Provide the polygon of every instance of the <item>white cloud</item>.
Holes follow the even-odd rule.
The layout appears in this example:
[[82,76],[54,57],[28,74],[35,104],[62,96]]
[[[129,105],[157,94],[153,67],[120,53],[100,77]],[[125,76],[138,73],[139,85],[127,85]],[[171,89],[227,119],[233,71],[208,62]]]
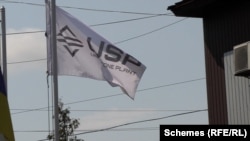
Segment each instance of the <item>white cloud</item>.
[[136,109],[134,110],[139,110],[134,112],[128,111],[113,110],[106,112],[97,112],[87,116],[80,119],[80,124],[81,122],[79,129],[82,130],[94,130],[103,129],[123,124],[137,121],[143,117],[148,117],[153,113],[145,111],[144,111],[141,109]]
[[[7,63],[35,60],[39,59],[46,58],[46,39],[43,31],[38,33],[19,34],[11,35],[7,35]],[[42,65],[44,68],[45,61],[42,62],[25,63],[15,64],[16,65],[10,64],[9,67],[11,72],[14,70],[23,71],[27,71],[32,70],[35,68],[41,68]],[[29,31],[41,31],[41,29],[31,28],[26,28],[18,30],[14,29],[8,29],[7,32],[8,33],[31,32]]]

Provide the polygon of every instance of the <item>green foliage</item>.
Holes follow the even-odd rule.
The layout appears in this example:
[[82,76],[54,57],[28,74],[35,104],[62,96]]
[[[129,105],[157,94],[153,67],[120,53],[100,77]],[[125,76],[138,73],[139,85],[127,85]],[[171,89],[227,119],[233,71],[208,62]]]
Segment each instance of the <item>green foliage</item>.
[[[68,108],[63,109],[64,104],[60,101],[58,106],[59,114],[59,141],[85,141],[81,139],[77,139],[76,135],[75,137],[74,134],[74,130],[78,128],[80,124],[79,120],[78,119],[74,119],[70,118],[70,112]],[[54,133],[50,133],[46,138],[50,140],[54,138]]]

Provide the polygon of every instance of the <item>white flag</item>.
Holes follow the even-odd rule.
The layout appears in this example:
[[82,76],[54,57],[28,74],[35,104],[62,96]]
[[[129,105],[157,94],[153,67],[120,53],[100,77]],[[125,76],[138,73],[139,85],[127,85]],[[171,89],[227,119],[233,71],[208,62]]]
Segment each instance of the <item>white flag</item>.
[[[94,79],[107,81],[111,86],[120,86],[125,93],[131,98],[134,99],[137,87],[142,76],[146,68],[142,63],[130,55],[118,48],[107,40],[95,32],[83,23],[62,9],[56,6],[56,17],[57,51],[58,75],[68,75],[84,77]],[[51,68],[52,59],[52,55],[50,43],[51,38],[50,19],[51,15],[47,14],[47,22],[48,56],[48,71],[50,75],[52,73]],[[49,9],[47,3],[47,11]],[[50,13],[49,11],[46,12]]]

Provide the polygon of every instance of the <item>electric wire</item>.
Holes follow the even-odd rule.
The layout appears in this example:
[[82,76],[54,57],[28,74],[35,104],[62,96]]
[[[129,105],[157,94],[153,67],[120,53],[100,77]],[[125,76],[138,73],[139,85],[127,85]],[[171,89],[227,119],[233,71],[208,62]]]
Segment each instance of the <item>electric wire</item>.
[[46,6],[43,4],[32,3],[26,2],[17,1],[9,0],[0,0],[1,1],[5,3],[9,3],[22,4],[36,6]]
[[[86,134],[94,133],[98,132],[107,131],[115,128],[131,125],[141,123],[154,121],[170,118],[180,116],[191,114],[197,113],[200,112],[204,112],[208,110],[209,109],[202,109],[200,110],[195,110],[193,111],[180,113],[166,116],[155,118],[143,120],[132,122],[130,122],[114,126],[106,128],[94,130],[87,131],[79,133],[77,133],[73,135],[70,136],[76,136]],[[45,141],[49,139],[43,139],[41,140],[37,140],[40,141]]]
[[33,62],[44,61],[48,59],[45,58],[41,58],[43,59],[37,59],[24,61],[22,61],[12,62],[6,63],[10,65],[15,64],[25,63],[29,63]]
[[[138,92],[146,91],[150,90],[157,89],[165,87],[177,85],[182,84],[188,83],[196,81],[204,80],[206,78],[202,77],[204,78],[200,78],[189,80],[184,81],[180,82],[173,83],[159,86],[152,87],[139,90],[136,91]],[[103,99],[110,98],[112,97],[124,95],[123,93],[118,93],[120,94],[116,94],[105,96],[94,98],[78,101],[76,101],[63,104],[65,105],[70,105],[80,103],[93,101]],[[26,110],[18,112],[12,113],[10,114],[14,115],[24,113],[35,111],[46,109],[49,107],[40,107],[42,108],[38,108]]]
[[173,25],[178,23],[182,21],[187,19],[188,18],[184,18],[182,19],[177,21],[170,24],[156,29],[145,33],[140,35],[129,38],[121,41],[116,42],[113,44],[119,44],[132,40],[145,36],[158,31]]
[[42,30],[38,31],[34,31],[20,32],[8,33],[5,35],[13,35],[26,34],[40,33],[45,33],[45,30]]
[[[197,110],[184,113],[177,114],[158,118],[151,119],[139,121],[127,123],[111,127],[108,128],[91,131],[81,132],[83,133],[73,134],[75,135],[79,135],[97,132],[104,131],[112,130],[115,131],[114,128],[139,123],[153,121],[155,120],[159,120],[172,117],[179,116],[187,114],[190,114],[198,112],[207,111],[207,109],[202,109],[204,110]],[[153,15],[152,17],[165,15],[167,14],[156,14],[148,13],[130,12],[122,11],[102,10],[94,9],[82,8],[70,7],[66,6],[62,6],[62,7],[67,8],[78,9],[83,10],[87,10],[105,12],[112,12],[121,13],[134,14]],[[124,40],[114,43],[117,44],[118,44],[131,40],[147,35],[165,28],[169,26],[170,25],[167,25],[152,31],[145,33],[141,35],[137,36]],[[133,19],[107,23],[92,25],[93,26],[97,26],[110,24],[119,23],[127,21],[132,21],[140,19],[144,19],[148,17],[143,17],[141,18]],[[7,64],[10,64],[28,63],[30,62],[43,61],[47,59],[37,59],[35,60],[24,61],[16,62],[11,62]],[[15,3],[19,3],[33,5],[43,6],[45,5],[39,4],[30,3],[22,2],[10,1],[4,0],[0,0],[3,1]],[[138,92],[140,91],[144,91],[148,90],[155,89],[168,86],[172,86],[170,85],[165,85],[161,86],[160,86],[138,90]],[[25,34],[32,33],[40,33],[45,31],[32,31],[30,32],[25,32]],[[21,34],[24,34],[24,32],[22,33],[11,33],[7,35]],[[75,110],[78,111],[94,111],[92,110]],[[114,95],[109,95],[111,96],[107,96],[106,98],[116,96]],[[40,131],[25,131],[28,132],[40,132]],[[186,19],[186,18],[176,22],[177,23]],[[33,111],[38,110],[36,109],[30,109]],[[134,130],[143,129],[144,128],[137,128],[137,129]],[[127,129],[128,131],[132,129],[133,130],[135,129],[129,128],[131,129]],[[153,130],[157,130],[155,126]],[[70,104],[76,104],[74,103],[67,103]],[[103,97],[101,98],[97,98],[100,99],[105,98]],[[119,131],[119,129],[116,129],[116,131]],[[174,83],[176,84],[171,84],[174,85],[179,83]],[[43,108],[37,108],[40,109],[45,109]],[[23,132],[21,131],[15,131],[18,132]],[[160,110],[163,111],[167,111],[165,110]],[[92,99],[94,100],[98,100],[96,99]],[[88,100],[88,101],[92,101],[92,100]],[[101,110],[99,111],[103,111],[105,110]],[[41,132],[45,132],[46,131],[42,131]],[[189,81],[192,82],[193,80]],[[83,101],[86,102],[86,100]],[[204,79],[206,78],[201,78]],[[120,95],[122,94],[117,94]],[[78,103],[80,102],[75,102]]]
[[[162,16],[165,14],[157,14],[159,15],[154,15],[143,17],[136,18],[124,20],[109,22],[105,23],[97,24],[90,25],[90,27],[94,27],[99,26],[107,25],[121,23],[128,22],[140,20],[152,18]],[[166,13],[165,15],[167,15]]]
[[[107,25],[121,23],[135,21],[145,19],[157,17],[161,16],[163,15],[159,14],[157,15],[149,16],[137,18],[130,19],[124,20],[115,21],[111,22],[102,23],[98,24],[93,24],[89,26],[92,27]],[[5,35],[12,35],[27,34],[41,33],[45,33],[45,30],[38,30],[40,31],[35,31],[19,32],[8,33]]]
[[[70,111],[81,112],[170,112],[183,111],[181,112],[186,111],[192,111],[195,109],[184,109],[180,110],[176,109],[177,110],[173,109],[168,109],[154,110],[150,110],[140,109],[142,110],[135,109],[137,110],[131,109],[126,109],[112,110],[96,109],[70,109]],[[19,111],[32,110],[34,109],[9,109],[12,111]],[[35,111],[43,111],[45,112],[53,110],[54,109],[49,108],[51,109],[40,109]],[[50,105],[49,107],[51,107]]]
[[173,117],[186,115],[188,114],[192,114],[194,113],[207,111],[209,109],[203,109],[201,110],[197,110],[189,112],[186,112],[175,114],[162,117],[150,119],[137,121],[133,122],[129,122],[129,123],[122,124],[115,126],[114,126],[107,128],[96,130],[89,131],[75,134],[73,135],[80,135],[92,133],[97,132],[104,131],[120,127],[129,125],[134,124],[147,122],[159,120]]
[[[138,131],[153,130],[159,130],[159,127],[142,127],[140,128],[127,128],[111,129],[107,131]],[[42,133],[40,132],[50,133],[49,131],[45,130],[16,130],[13,132],[18,133]],[[87,129],[85,130],[74,130],[74,132],[80,132],[91,131]]]
[[[173,83],[159,86],[152,87],[139,90],[135,91],[138,92],[139,92],[151,90],[160,88],[165,87],[176,85],[187,83],[193,82],[195,81],[199,81],[205,79],[204,76],[203,78],[199,78],[185,81]],[[118,93],[120,94],[116,94],[100,97],[94,98],[85,100],[77,101],[66,103],[66,105],[76,104],[79,103],[92,101],[108,98],[118,96],[124,95],[124,93]]]
[[[112,10],[107,10],[99,9],[83,8],[78,7],[64,6],[58,6],[58,7],[70,9],[84,10],[88,11],[101,12],[116,13],[130,14],[143,15],[159,15],[159,13],[153,13],[137,12],[124,11]],[[42,4],[32,3],[28,2],[24,2],[9,0],[0,0],[1,1],[7,3],[22,4],[36,6],[43,6],[43,7],[46,5]],[[167,14],[160,14],[162,15],[171,16],[175,16],[171,13]]]
[[[116,42],[113,44],[119,44],[132,40],[148,35],[163,29],[178,23],[182,21],[187,19],[188,18],[184,18],[182,19],[167,25],[153,30],[142,34],[137,36],[132,37],[127,39]],[[23,61],[12,62],[6,63],[11,65],[13,64],[28,63],[33,62],[44,61],[48,59],[45,58],[40,58],[42,59],[38,59]],[[22,34],[35,33],[46,32],[44,31],[33,31],[31,32],[26,32],[12,33],[7,34],[9,35]]]

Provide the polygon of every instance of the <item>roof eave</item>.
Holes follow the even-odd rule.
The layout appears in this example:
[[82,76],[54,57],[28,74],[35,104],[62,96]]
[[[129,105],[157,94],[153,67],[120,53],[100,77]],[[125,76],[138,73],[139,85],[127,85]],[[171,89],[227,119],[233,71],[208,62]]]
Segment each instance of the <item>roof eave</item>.
[[218,7],[222,3],[221,1],[211,0],[184,0],[179,2],[174,5],[168,7],[168,10],[171,10],[176,16],[187,17],[194,17],[201,18],[208,14],[209,13],[215,9],[212,7]]

